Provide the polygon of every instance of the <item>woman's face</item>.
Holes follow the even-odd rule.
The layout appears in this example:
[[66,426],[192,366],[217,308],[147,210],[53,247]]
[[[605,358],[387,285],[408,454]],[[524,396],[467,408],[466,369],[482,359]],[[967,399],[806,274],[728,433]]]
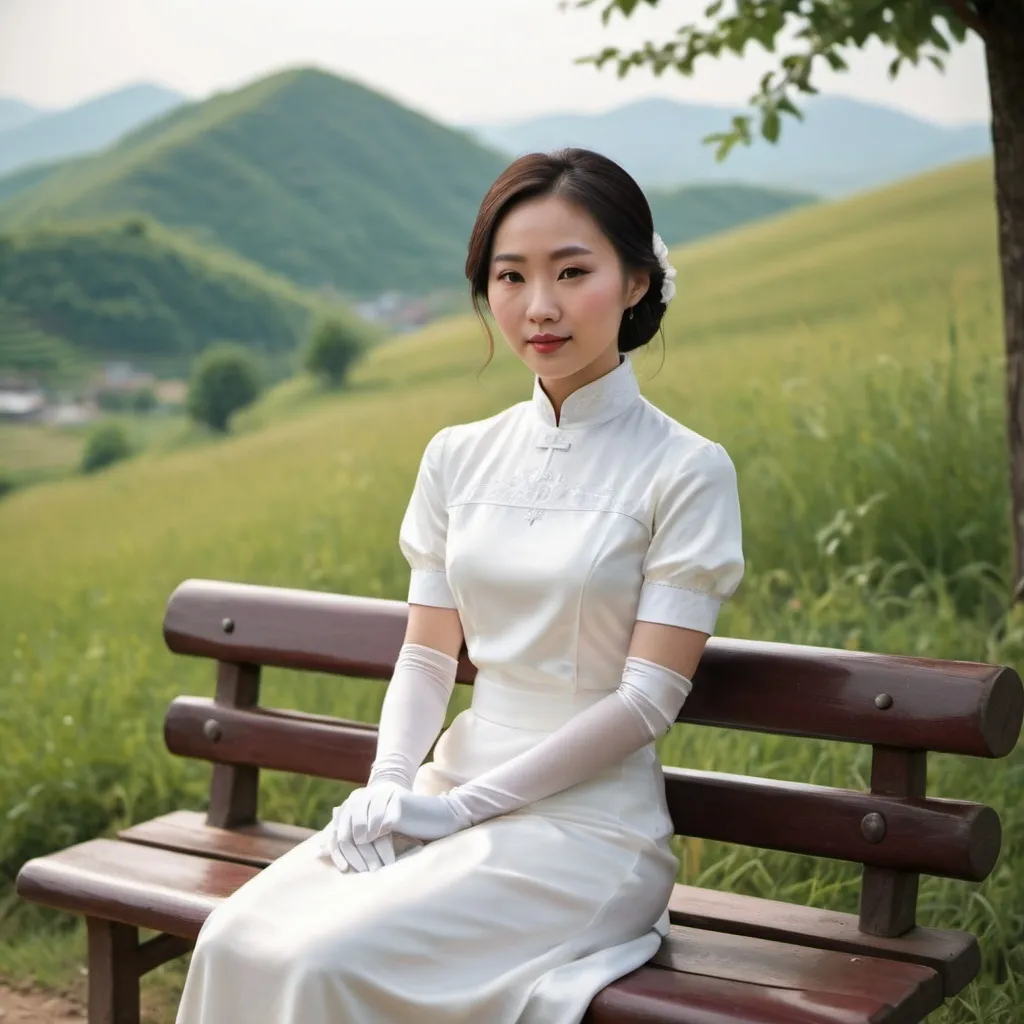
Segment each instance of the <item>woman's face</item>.
[[640,300],[650,283],[647,273],[625,274],[617,252],[588,213],[555,195],[522,201],[505,216],[494,235],[487,299],[500,331],[511,348],[537,376],[551,380],[565,379],[576,388],[613,370],[618,364],[617,338],[623,311]]

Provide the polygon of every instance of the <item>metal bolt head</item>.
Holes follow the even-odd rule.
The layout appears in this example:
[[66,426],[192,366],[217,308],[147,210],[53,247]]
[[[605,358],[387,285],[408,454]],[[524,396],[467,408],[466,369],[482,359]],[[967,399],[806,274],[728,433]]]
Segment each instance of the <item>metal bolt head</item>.
[[205,721],[203,727],[203,732],[206,738],[212,742],[216,743],[222,738],[222,730],[218,721],[212,718]]
[[861,822],[861,831],[864,839],[871,843],[878,843],[885,837],[887,828],[886,820],[882,814],[877,812],[871,812],[864,816]]
[[874,699],[874,703],[877,708],[881,710],[889,709],[893,704],[893,699],[891,695],[887,693],[879,693]]
[[234,620],[229,617],[225,617],[222,621],[222,628],[225,633],[233,633],[235,626]]

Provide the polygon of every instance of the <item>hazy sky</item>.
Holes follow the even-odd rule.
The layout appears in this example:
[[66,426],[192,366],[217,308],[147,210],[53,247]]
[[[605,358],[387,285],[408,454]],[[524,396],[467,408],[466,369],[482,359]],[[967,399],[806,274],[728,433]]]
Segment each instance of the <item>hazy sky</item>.
[[[356,79],[449,124],[506,120],[547,112],[604,110],[643,96],[659,96],[725,104],[745,101],[771,60],[758,49],[743,58],[710,62],[691,80],[669,71],[659,79],[644,71],[619,80],[613,70],[573,65],[574,58],[604,47],[667,38],[678,25],[705,6],[705,0],[664,0],[657,11],[646,8],[627,22],[617,16],[606,29],[596,9],[562,11],[556,0],[57,0],[0,0],[0,93],[47,107],[65,106],[127,84],[144,80],[162,83],[198,99],[287,67],[315,65]],[[888,54],[880,48],[855,56],[849,73],[820,77],[822,90],[884,103],[946,124],[989,118],[983,48],[975,39],[957,51],[944,76],[929,66],[908,71],[894,84],[887,77]]]

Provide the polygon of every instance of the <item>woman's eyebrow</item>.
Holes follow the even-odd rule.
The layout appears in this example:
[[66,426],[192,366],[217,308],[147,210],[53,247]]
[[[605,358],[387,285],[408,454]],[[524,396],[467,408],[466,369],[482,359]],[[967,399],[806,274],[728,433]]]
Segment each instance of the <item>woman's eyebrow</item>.
[[[578,244],[574,244],[559,248],[550,253],[549,258],[551,261],[575,255],[593,255],[592,251],[584,246]],[[526,262],[526,258],[521,255],[513,253],[499,253],[494,256],[492,262],[513,262],[522,263]]]

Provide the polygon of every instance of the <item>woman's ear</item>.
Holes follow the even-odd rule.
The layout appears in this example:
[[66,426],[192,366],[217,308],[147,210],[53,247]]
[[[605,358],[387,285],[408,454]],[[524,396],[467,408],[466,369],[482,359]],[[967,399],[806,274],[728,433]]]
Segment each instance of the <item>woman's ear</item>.
[[644,296],[647,292],[650,286],[650,273],[647,271],[636,271],[631,273],[627,278],[627,299],[626,303],[627,307],[632,307],[638,303]]

